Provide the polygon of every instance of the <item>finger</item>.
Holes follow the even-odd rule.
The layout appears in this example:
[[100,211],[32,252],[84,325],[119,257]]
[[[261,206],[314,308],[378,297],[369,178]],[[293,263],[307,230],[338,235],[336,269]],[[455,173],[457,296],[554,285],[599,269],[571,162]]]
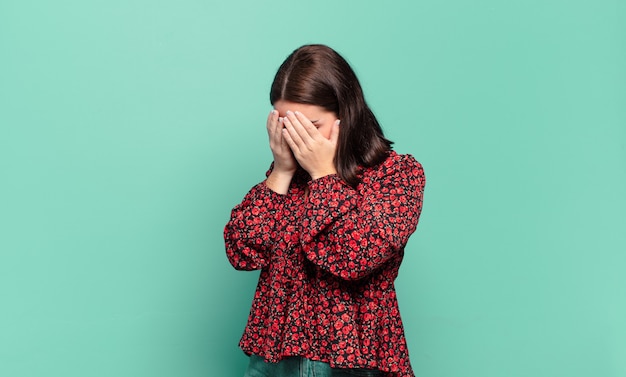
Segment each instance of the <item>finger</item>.
[[287,142],[286,138],[284,136],[284,132],[286,132],[286,129],[283,128],[280,132],[280,139],[281,147],[284,149],[290,149],[291,151],[291,148]]
[[278,118],[274,126],[273,133],[275,141],[278,143],[282,140],[282,130],[284,127],[283,117],[278,117]]
[[[299,132],[295,128],[297,125],[300,129],[302,127],[300,124],[294,125],[289,117],[285,117],[284,120],[285,128],[284,128],[289,136],[289,140],[293,141],[293,146],[290,142],[289,145],[295,153],[294,144],[298,149],[302,146],[306,145],[302,139]],[[285,131],[283,131],[283,136],[285,135]]]
[[269,114],[267,120],[267,125],[268,131],[273,128],[275,127],[275,122],[277,121],[278,117],[278,113],[276,110],[272,110]]
[[296,111],[294,114],[297,119],[303,127],[303,128],[311,138],[313,138],[317,136],[321,136],[321,134],[317,129],[313,123],[303,114],[300,112]]
[[331,130],[330,139],[329,139],[333,144],[337,144],[339,135],[340,125],[340,121],[339,119],[335,121]]
[[[286,114],[294,129],[298,134],[300,138],[304,143],[308,145],[312,142],[312,138],[309,132],[306,128],[303,123],[308,123],[316,130],[310,121],[299,112],[294,112],[288,111]],[[300,117],[297,115],[300,114]]]
[[286,128],[282,130],[282,138],[294,154],[296,154],[296,151],[299,151],[299,149],[295,142],[291,136],[287,128]]
[[285,123],[284,122],[284,118],[281,117],[279,122],[279,126],[277,129],[276,133],[277,137],[282,149],[285,150],[289,149],[291,152],[291,148],[287,142],[284,136],[284,132],[286,131]]
[[271,142],[275,141],[275,131],[278,120],[278,113],[276,110],[272,110],[268,116],[267,121],[267,126],[266,124],[268,135]]

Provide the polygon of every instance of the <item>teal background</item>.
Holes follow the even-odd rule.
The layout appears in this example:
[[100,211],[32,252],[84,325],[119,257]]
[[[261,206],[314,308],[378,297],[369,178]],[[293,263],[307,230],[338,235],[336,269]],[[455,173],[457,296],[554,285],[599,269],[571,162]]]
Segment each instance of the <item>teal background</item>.
[[344,54],[360,77],[368,100],[398,152],[412,154],[425,165],[427,184],[421,222],[408,247],[397,285],[415,375],[439,377],[626,376],[626,18],[626,2],[620,0],[420,1],[371,2],[322,0],[311,2],[92,0],[2,0],[0,12],[0,377],[83,376],[242,376],[247,360],[236,345],[245,323],[258,274],[233,271],[223,252],[222,230],[232,208],[254,184],[262,180],[271,158],[264,129],[270,81],[279,65],[292,50],[305,43],[326,43]]

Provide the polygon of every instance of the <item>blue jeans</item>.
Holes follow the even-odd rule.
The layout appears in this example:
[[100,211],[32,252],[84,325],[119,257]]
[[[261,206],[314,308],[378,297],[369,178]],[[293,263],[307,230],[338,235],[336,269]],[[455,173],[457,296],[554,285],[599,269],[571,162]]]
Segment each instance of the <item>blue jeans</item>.
[[329,364],[300,357],[291,357],[284,359],[277,363],[271,363],[265,362],[260,356],[251,355],[249,365],[244,377],[379,377],[383,375],[381,371],[369,369],[347,369],[331,368]]

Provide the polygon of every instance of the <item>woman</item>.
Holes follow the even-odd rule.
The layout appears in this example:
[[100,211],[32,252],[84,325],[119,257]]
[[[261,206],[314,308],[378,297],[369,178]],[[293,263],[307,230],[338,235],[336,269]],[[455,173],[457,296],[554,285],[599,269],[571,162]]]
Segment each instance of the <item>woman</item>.
[[239,346],[251,357],[246,376],[280,377],[285,376],[413,376],[394,286],[407,241],[416,228],[421,209],[425,179],[422,167],[412,156],[396,154],[365,101],[358,79],[346,61],[331,48],[321,45],[308,45],[295,50],[279,68],[271,87],[270,100],[274,108],[267,119],[269,142],[274,160],[264,181],[254,186],[233,210],[224,232],[227,256],[234,267],[241,270],[262,269],[247,325]]

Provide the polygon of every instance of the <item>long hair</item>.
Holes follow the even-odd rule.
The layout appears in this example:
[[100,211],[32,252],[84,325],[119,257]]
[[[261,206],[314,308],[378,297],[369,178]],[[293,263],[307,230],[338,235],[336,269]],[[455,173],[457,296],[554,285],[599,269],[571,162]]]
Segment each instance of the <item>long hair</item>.
[[278,69],[271,87],[270,100],[272,105],[281,100],[297,103],[320,106],[327,111],[334,112],[341,121],[339,130],[338,143],[334,163],[338,174],[345,182],[354,187],[359,183],[359,168],[374,166],[382,162],[387,156],[391,148],[392,142],[385,138],[379,123],[366,103],[361,86],[354,72],[346,60],[330,47],[316,44],[302,46],[291,53]]

